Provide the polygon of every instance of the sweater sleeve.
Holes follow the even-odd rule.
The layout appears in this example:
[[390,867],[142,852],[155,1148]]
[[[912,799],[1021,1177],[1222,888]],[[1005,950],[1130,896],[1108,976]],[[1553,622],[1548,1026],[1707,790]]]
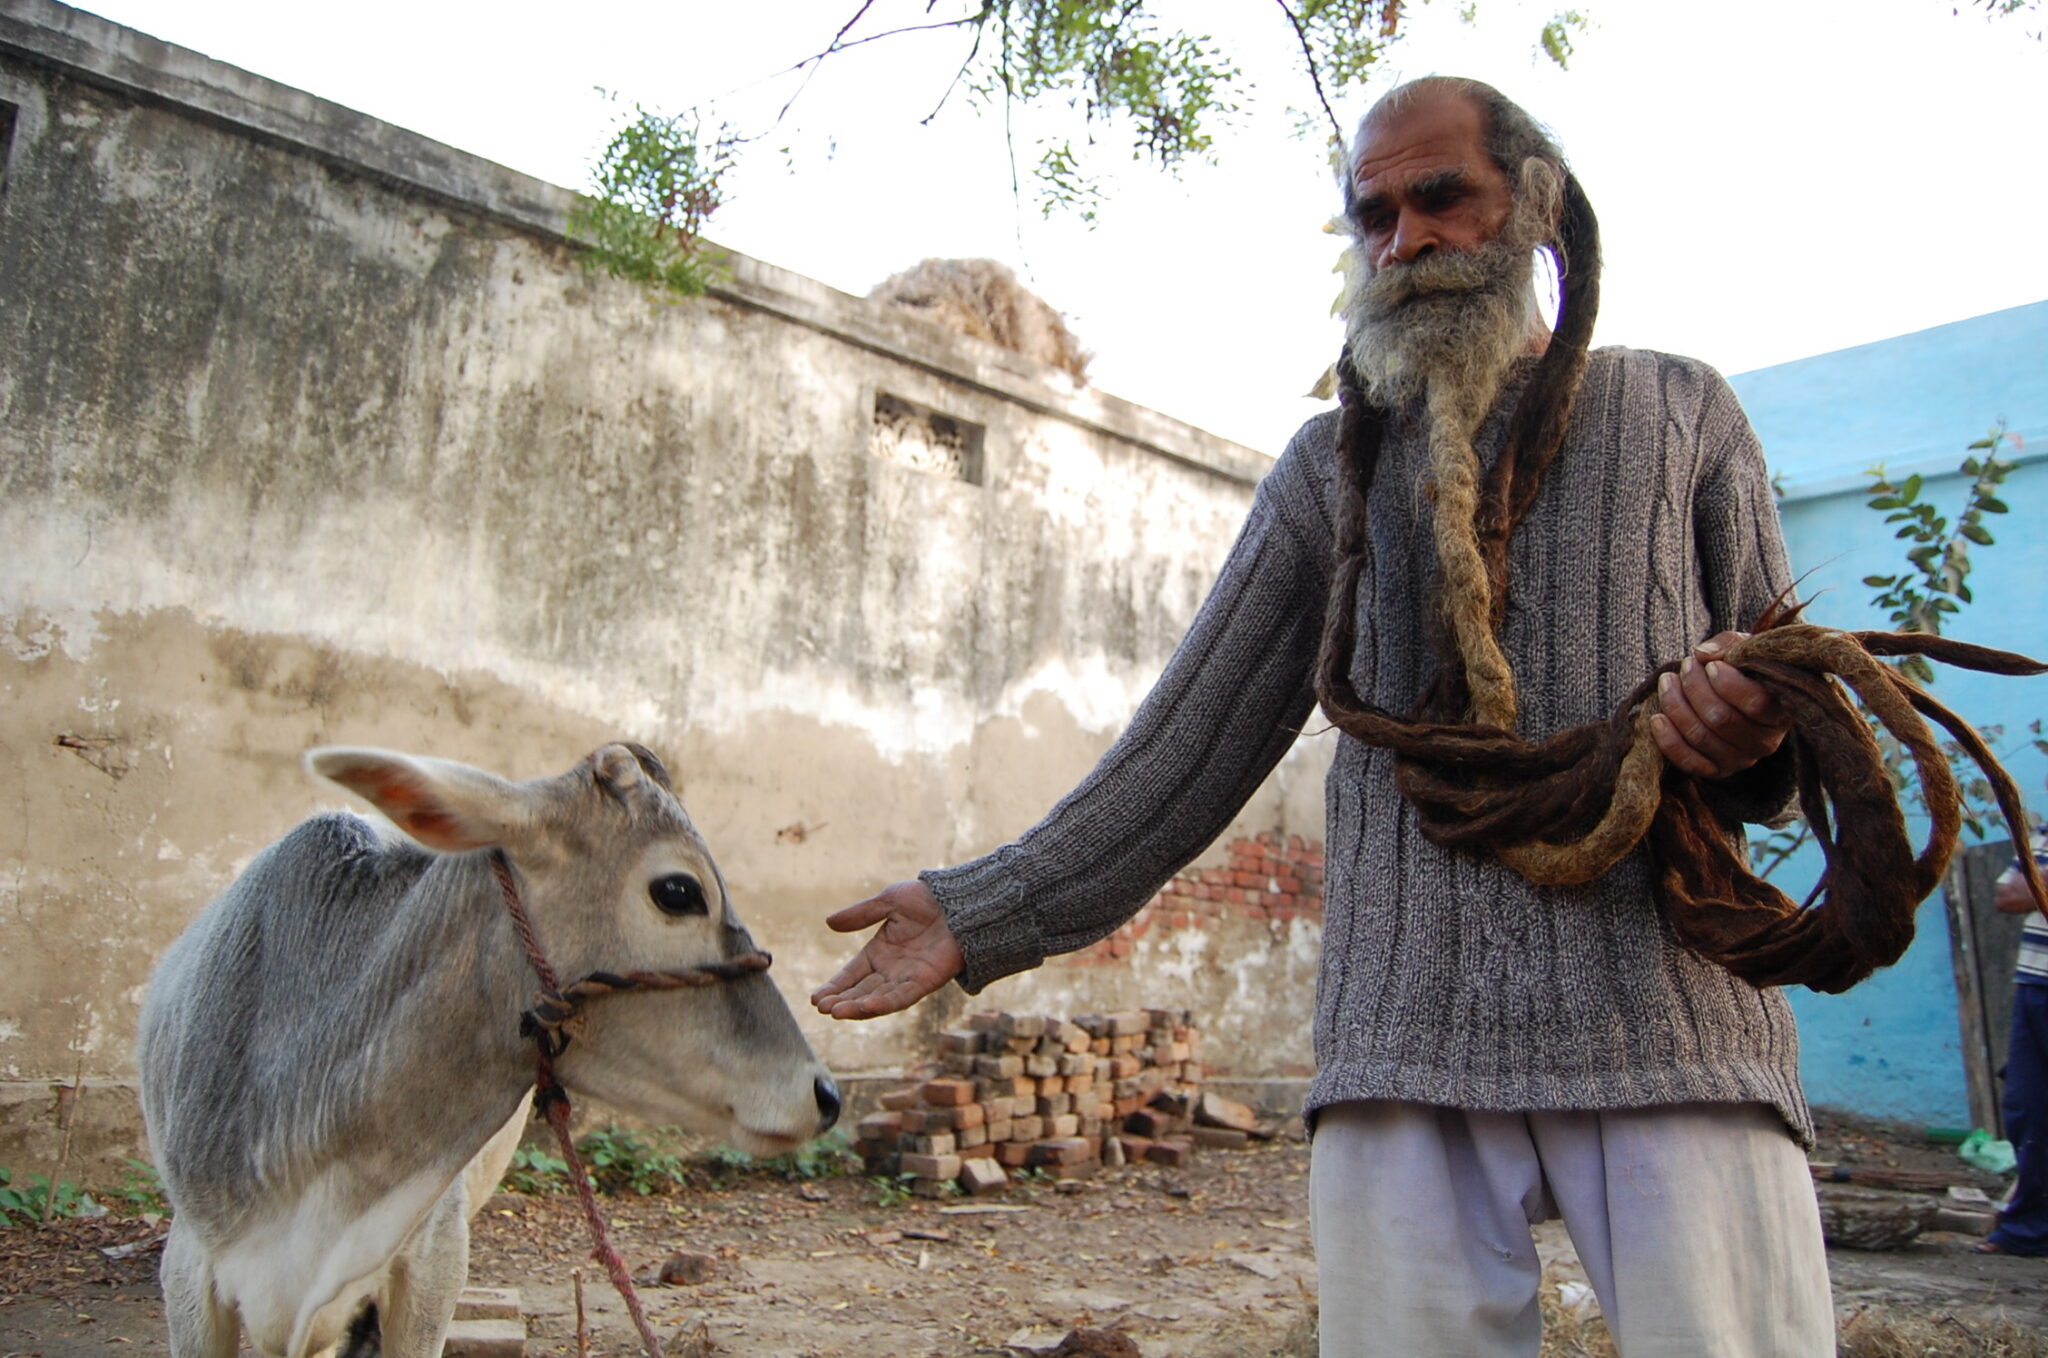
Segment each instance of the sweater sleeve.
[[1329,441],[1329,419],[1306,425],[1258,487],[1252,509],[1213,587],[1171,659],[1126,729],[1083,781],[1019,839],[967,864],[920,874],[940,903],[966,961],[959,980],[968,992],[1104,937],[1137,912],[1165,882],[1224,830],[1292,744],[1314,704],[1312,674],[1330,571],[1330,536],[1314,450]]
[[[1703,384],[1704,407],[1701,414],[1702,476],[1694,501],[1696,542],[1711,620],[1710,633],[1749,630],[1770,605],[1791,588],[1792,580],[1773,493],[1759,440],[1726,381],[1708,369]],[[1769,823],[1790,813],[1797,787],[1794,754],[1789,740],[1780,750],[1739,774],[1701,787],[1707,801],[1728,823]]]

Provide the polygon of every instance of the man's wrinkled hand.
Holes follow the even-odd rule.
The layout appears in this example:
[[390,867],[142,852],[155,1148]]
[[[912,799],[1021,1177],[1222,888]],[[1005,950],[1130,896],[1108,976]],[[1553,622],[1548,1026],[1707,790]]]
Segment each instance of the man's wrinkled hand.
[[921,881],[912,880],[893,884],[874,896],[833,913],[826,922],[835,932],[856,932],[879,923],[881,927],[855,957],[810,996],[815,1009],[836,1019],[865,1019],[903,1010],[941,987],[961,971],[965,959],[935,897]]
[[1675,674],[1663,675],[1658,690],[1659,713],[1652,718],[1652,731],[1661,752],[1672,765],[1701,778],[1720,779],[1740,773],[1777,750],[1790,723],[1778,702],[1768,690],[1719,657],[1747,634],[1726,631],[1700,644]]

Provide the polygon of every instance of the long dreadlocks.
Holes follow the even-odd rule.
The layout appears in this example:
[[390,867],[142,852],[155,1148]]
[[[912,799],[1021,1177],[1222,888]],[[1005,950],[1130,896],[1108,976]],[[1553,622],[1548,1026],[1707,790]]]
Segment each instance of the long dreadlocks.
[[[1341,360],[1335,562],[1316,671],[1317,692],[1328,720],[1351,736],[1396,754],[1396,779],[1427,837],[1440,846],[1492,853],[1528,880],[1557,886],[1587,883],[1647,840],[1659,904],[1680,942],[1753,984],[1843,990],[1902,955],[1912,936],[1915,906],[1939,884],[1960,829],[1960,792],[1923,714],[1949,730],[1984,770],[2016,838],[2024,822],[2017,789],[1970,726],[1876,656],[1919,654],[2002,675],[2048,672],[2026,657],[1917,634],[1842,633],[1798,621],[1799,608],[1780,600],[1724,658],[1774,693],[1794,722],[1787,739],[1797,766],[1801,805],[1828,861],[1808,910],[1752,874],[1709,786],[1667,766],[1649,730],[1658,677],[1679,667],[1676,658],[1642,681],[1607,721],[1570,729],[1534,745],[1517,735],[1514,679],[1500,648],[1510,537],[1532,508],[1562,443],[1588,359],[1602,269],[1597,217],[1555,142],[1518,106],[1480,81],[1435,77],[1396,89],[1367,115],[1363,128],[1419,96],[1459,95],[1480,109],[1490,158],[1520,193],[1530,166],[1547,167],[1561,188],[1555,230],[1543,244],[1556,261],[1560,299],[1557,327],[1508,421],[1505,447],[1480,480],[1432,455],[1440,564],[1436,673],[1411,714],[1400,718],[1362,698],[1351,678],[1360,580],[1372,563],[1367,504],[1389,414],[1371,403],[1349,352]],[[1845,683],[1913,757],[1932,825],[1926,846],[1916,856],[1871,729],[1844,692]],[[2023,855],[2035,900],[2048,913],[2048,889]]]

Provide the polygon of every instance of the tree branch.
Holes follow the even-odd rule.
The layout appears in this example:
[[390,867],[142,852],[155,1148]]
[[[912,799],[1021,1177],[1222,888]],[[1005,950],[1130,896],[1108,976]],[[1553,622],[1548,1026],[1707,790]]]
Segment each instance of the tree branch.
[[928,126],[939,114],[974,62],[986,30],[986,17],[990,9],[985,3],[980,16],[984,21],[976,25],[973,45],[953,77],[938,103],[920,122],[920,126]]
[[1319,67],[1306,31],[1300,19],[1285,0],[1274,0],[1293,28],[1303,52],[1309,75],[1322,108],[1333,129],[1333,142],[1340,147],[1344,145],[1344,131],[1327,98],[1320,76]]
[[802,95],[817,72],[821,68],[824,57],[840,49],[840,44],[847,34],[865,15],[872,7],[876,0],[863,0],[853,16],[840,28],[824,51],[790,68],[791,71],[808,66],[808,70],[803,80],[782,106],[771,126],[779,126],[797,99]]

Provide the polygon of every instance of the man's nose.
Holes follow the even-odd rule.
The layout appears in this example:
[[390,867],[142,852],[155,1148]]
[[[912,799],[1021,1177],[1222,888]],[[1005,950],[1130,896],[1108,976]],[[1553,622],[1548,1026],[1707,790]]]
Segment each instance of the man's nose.
[[1433,223],[1424,215],[1404,210],[1399,214],[1382,263],[1411,263],[1433,252],[1441,243]]

